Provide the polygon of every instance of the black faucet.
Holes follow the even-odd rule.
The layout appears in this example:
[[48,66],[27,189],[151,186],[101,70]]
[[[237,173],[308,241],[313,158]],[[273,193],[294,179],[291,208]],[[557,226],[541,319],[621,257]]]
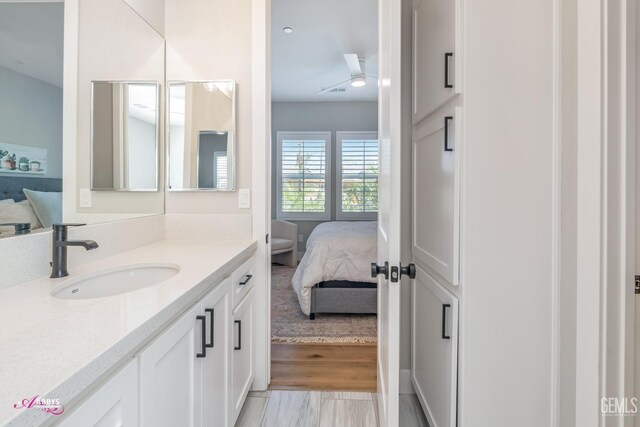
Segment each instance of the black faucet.
[[92,250],[98,248],[98,244],[94,241],[90,240],[78,241],[71,241],[67,240],[67,231],[69,226],[82,226],[87,224],[53,224],[52,253],[52,260],[51,264],[52,268],[51,278],[59,278],[68,276],[69,274],[67,270],[67,248],[70,246],[81,246],[88,250]]

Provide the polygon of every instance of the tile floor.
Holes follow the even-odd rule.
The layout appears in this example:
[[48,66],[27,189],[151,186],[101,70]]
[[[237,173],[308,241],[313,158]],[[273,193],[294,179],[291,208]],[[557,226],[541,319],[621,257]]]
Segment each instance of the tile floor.
[[[283,391],[272,390],[261,392],[251,392],[247,398],[241,413],[236,423],[235,427],[374,427],[378,425],[377,416],[377,399],[375,394],[360,392]],[[401,395],[400,400],[400,427],[428,427],[421,408],[415,395]]]

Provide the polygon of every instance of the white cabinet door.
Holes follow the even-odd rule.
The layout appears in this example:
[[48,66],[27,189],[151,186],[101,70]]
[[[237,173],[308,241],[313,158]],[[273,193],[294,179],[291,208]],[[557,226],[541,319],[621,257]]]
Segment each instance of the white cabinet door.
[[217,288],[204,298],[201,305],[201,311],[206,317],[206,357],[201,359],[202,367],[202,427],[223,427],[229,425],[229,402],[230,376],[229,372],[230,362],[230,319],[231,315],[229,290],[231,282],[230,278],[221,283]]
[[423,269],[417,266],[417,274],[412,286],[412,381],[431,427],[456,427],[457,409],[457,369],[458,347],[458,300],[451,294]]
[[101,427],[138,426],[138,369],[137,360],[134,359],[112,377],[86,400],[80,404],[77,408],[64,417],[58,425],[64,427]]
[[459,229],[460,172],[461,166],[462,138],[460,134],[461,108],[457,108],[449,114],[437,116],[424,125],[416,128],[413,138],[413,166],[412,177],[413,183],[412,246],[414,258],[430,268],[452,285],[457,286],[459,279]]
[[198,416],[201,410],[201,365],[199,356],[204,349],[204,339],[203,327],[206,327],[206,318],[198,304],[172,325],[139,354],[140,365],[141,411],[141,424],[145,427],[199,427]]
[[232,400],[234,416],[234,423],[239,414],[252,383],[254,375],[253,366],[254,366],[253,355],[253,311],[254,297],[252,289],[246,297],[236,308],[233,315],[233,327],[232,340],[233,344],[232,357]]
[[423,119],[458,93],[460,88],[456,81],[456,75],[461,75],[456,69],[456,64],[460,62],[456,50],[457,20],[457,0],[418,0],[413,2],[414,6],[413,17],[413,55],[414,67],[413,124],[417,123]]

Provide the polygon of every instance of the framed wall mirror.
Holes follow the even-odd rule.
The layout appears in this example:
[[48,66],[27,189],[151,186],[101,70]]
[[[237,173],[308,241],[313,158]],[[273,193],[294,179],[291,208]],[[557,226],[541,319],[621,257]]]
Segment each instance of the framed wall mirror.
[[168,191],[233,191],[235,187],[235,118],[236,82],[227,80],[193,82],[175,81],[168,83],[167,131],[168,149]]
[[91,190],[128,191],[158,191],[159,105],[159,84],[155,82],[132,82],[92,81],[91,152]]

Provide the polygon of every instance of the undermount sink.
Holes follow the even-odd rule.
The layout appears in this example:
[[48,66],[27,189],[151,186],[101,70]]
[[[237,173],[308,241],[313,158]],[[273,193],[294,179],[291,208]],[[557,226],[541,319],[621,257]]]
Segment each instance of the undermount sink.
[[51,292],[52,297],[64,299],[86,299],[106,297],[126,293],[156,285],[176,275],[180,270],[178,265],[166,263],[160,264],[135,264],[107,269],[77,277],[68,279],[54,288]]

